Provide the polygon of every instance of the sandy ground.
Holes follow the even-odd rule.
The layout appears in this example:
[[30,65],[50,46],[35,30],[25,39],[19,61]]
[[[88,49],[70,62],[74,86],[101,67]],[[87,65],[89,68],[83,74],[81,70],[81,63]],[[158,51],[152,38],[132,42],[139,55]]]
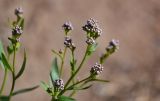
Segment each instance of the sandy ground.
[[[88,60],[78,78],[84,77],[88,72],[90,67],[97,61],[97,57],[101,55],[111,39],[115,38],[120,40],[120,49],[105,62],[104,67],[104,71],[100,77],[112,81],[107,84],[99,83],[95,83],[93,87],[89,90],[80,92],[75,96],[78,101],[151,101],[160,101],[160,56],[160,8],[160,0],[0,0],[0,39],[6,46],[8,43],[7,37],[10,35],[11,31],[8,26],[7,21],[8,17],[11,19],[16,19],[13,13],[15,8],[20,6],[23,7],[25,13],[24,15],[26,20],[24,33],[21,40],[23,45],[19,53],[17,62],[18,66],[22,61],[23,48],[25,47],[27,52],[28,58],[26,71],[24,73],[23,77],[17,81],[16,88],[14,89],[19,89],[25,87],[31,87],[29,86],[40,84],[40,81],[49,81],[49,72],[52,60],[54,56],[51,52],[51,49],[59,50],[63,48],[64,33],[61,27],[65,21],[71,21],[74,27],[74,31],[72,31],[72,37],[77,47],[76,54],[77,58],[81,59],[85,49],[85,35],[81,28],[81,26],[85,24],[86,20],[91,17],[99,21],[99,24],[103,31],[102,37],[98,38],[99,45],[97,50],[92,57]],[[14,97],[12,101],[50,101],[50,98],[42,88],[40,88],[30,93],[24,94]],[[68,65],[66,62],[65,67],[64,79],[68,79],[66,78],[68,71]],[[11,79],[8,82],[8,86],[5,93],[7,93],[10,88]],[[0,71],[0,81],[2,81],[3,72],[1,68]],[[66,60],[69,61],[69,55]]]

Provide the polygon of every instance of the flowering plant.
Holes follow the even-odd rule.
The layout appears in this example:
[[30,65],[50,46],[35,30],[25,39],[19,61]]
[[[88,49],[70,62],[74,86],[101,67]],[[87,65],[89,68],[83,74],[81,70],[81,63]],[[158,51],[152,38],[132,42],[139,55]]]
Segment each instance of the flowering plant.
[[[64,49],[58,52],[54,50],[51,51],[56,55],[56,56],[53,61],[52,68],[50,72],[50,79],[51,84],[50,85],[44,82],[41,83],[41,85],[48,94],[52,97],[51,101],[75,101],[75,99],[71,97],[78,92],[80,90],[85,90],[91,87],[92,86],[92,82],[110,82],[107,80],[103,80],[98,78],[98,75],[103,72],[104,67],[102,66],[105,60],[113,53],[117,50],[119,45],[119,41],[114,39],[113,40],[109,42],[109,44],[106,49],[106,51],[100,58],[99,56],[99,61],[92,66],[90,70],[90,72],[86,78],[79,80],[76,79],[76,77],[79,72],[83,67],[83,65],[87,59],[87,58],[91,56],[92,54],[96,49],[98,44],[97,42],[97,38],[98,38],[101,36],[102,30],[100,29],[97,21],[91,18],[92,19],[87,20],[87,22],[82,28],[86,33],[86,50],[82,60],[81,61],[79,65],[77,63],[77,59],[75,58],[75,54],[76,46],[73,42],[72,38],[70,37],[70,33],[73,28],[71,22],[66,22],[62,27],[64,31],[65,35],[64,45]],[[70,70],[69,68],[70,73],[70,76],[68,80],[67,80],[65,84],[62,78],[62,77],[64,69],[64,64],[67,50],[71,52],[70,65]],[[64,94],[67,92],[71,93],[68,95]],[[59,58],[61,62],[60,61],[60,65],[58,61],[58,57]]]
[[[4,71],[4,76],[0,90],[0,101],[10,101],[12,97],[18,94],[24,93],[35,89],[39,86],[36,86],[29,88],[22,89],[15,91],[14,90],[16,83],[17,79],[19,79],[22,75],[25,69],[26,65],[26,61],[27,59],[25,49],[24,52],[24,57],[22,65],[17,74],[16,72],[16,68],[17,70],[15,63],[16,65],[16,54],[19,49],[21,44],[20,42],[20,38],[23,32],[24,25],[24,21],[23,12],[22,8],[16,8],[15,10],[15,14],[17,18],[16,21],[14,21],[10,23],[12,31],[12,36],[10,37],[8,37],[10,43],[7,47],[7,51],[6,52],[3,48],[3,45],[0,41],[0,67],[2,67]],[[10,90],[9,95],[2,95],[5,88],[6,83],[8,74],[9,71],[12,75],[12,85]]]

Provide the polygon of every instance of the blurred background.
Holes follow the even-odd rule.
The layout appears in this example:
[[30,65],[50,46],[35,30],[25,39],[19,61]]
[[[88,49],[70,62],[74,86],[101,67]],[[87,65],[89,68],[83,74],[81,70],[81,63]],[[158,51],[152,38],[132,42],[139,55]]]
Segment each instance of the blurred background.
[[[120,49],[107,60],[104,65],[104,71],[99,78],[110,80],[110,83],[95,83],[93,87],[88,90],[79,92],[75,97],[78,101],[152,101],[160,101],[160,30],[160,0],[0,0],[0,39],[6,47],[8,43],[7,37],[11,35],[11,31],[8,25],[8,17],[12,20],[16,18],[14,15],[14,9],[20,6],[24,9],[25,25],[24,33],[22,36],[21,41],[23,45],[17,56],[17,71],[19,66],[23,60],[23,49],[26,49],[28,58],[26,71],[25,71],[23,76],[17,81],[15,89],[30,87],[38,84],[42,81],[49,82],[49,73],[52,60],[54,56],[51,51],[51,49],[59,50],[63,48],[64,33],[61,26],[66,21],[71,21],[74,27],[71,35],[77,47],[76,54],[76,58],[80,61],[84,53],[86,44],[85,42],[86,38],[84,32],[81,27],[85,24],[86,20],[92,17],[93,18],[99,21],[99,24],[103,31],[102,37],[98,39],[99,46],[98,46],[97,50],[85,64],[83,69],[79,75],[79,78],[82,78],[88,74],[91,66],[97,61],[99,56],[104,52],[108,43],[112,38],[119,39],[120,43]],[[50,98],[44,90],[40,87],[32,92],[13,97],[13,101],[50,101]],[[65,67],[65,72],[63,76],[67,79],[69,65],[66,62]],[[5,92],[6,94],[10,88],[11,83],[11,79],[9,76],[8,87]],[[2,69],[0,69],[0,83],[1,83],[3,75]],[[69,54],[65,60],[69,62]]]

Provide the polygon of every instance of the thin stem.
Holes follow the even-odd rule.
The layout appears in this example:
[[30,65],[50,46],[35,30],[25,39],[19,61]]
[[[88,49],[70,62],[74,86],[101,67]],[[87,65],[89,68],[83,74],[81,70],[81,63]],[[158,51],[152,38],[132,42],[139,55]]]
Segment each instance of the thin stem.
[[54,50],[52,50],[53,53],[59,56],[62,61],[62,56]]
[[86,78],[78,82],[77,82],[69,87],[67,88],[66,89],[66,90],[70,88],[79,84],[83,82],[86,83],[83,81],[86,81],[90,79],[90,76]]
[[104,56],[100,57],[99,63],[100,61],[100,64],[103,64],[105,60],[109,57],[110,54],[109,53],[105,53],[105,54],[102,55]]
[[[75,90],[68,96],[71,97],[75,94],[76,94],[76,90]],[[81,85],[79,86],[82,87],[89,82],[89,80],[85,82]]]
[[80,64],[78,68],[72,76],[70,77],[65,86],[64,89],[60,94],[61,95],[65,92],[67,87],[72,80],[76,75],[82,67],[83,64],[87,56],[88,49],[88,45],[84,56],[81,63]]
[[[0,91],[0,97],[4,89],[6,82],[8,71],[9,70],[5,69],[5,72],[2,84]],[[9,61],[10,56],[9,54],[7,58],[8,60]]]
[[2,93],[3,92],[6,81],[8,72],[7,73],[7,69],[5,69],[5,72],[3,81],[0,91],[0,97]]
[[11,99],[12,94],[14,90],[15,84],[15,79],[16,81],[15,74],[15,66],[16,54],[16,50],[14,45],[14,49],[13,60],[13,65],[12,78],[12,85],[9,96],[9,99]]
[[60,78],[62,75],[63,71],[64,61],[67,49],[67,47],[65,47],[64,52],[62,58],[60,70]]
[[[71,75],[73,75],[75,71],[75,65],[76,63],[75,62],[74,51],[71,50],[72,56],[72,60],[70,61],[73,61],[73,65],[71,65]],[[74,77],[72,81],[74,85],[75,82]]]

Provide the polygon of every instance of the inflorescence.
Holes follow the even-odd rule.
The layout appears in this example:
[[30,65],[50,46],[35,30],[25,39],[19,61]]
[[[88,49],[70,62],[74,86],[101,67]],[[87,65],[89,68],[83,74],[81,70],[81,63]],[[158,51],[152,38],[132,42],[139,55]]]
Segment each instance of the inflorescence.
[[87,19],[87,23],[83,26],[82,27],[83,30],[87,32],[87,36],[89,37],[93,37],[91,38],[96,39],[101,35],[102,31],[99,27],[98,22],[92,18],[91,17],[88,21]]
[[19,7],[15,9],[15,15],[19,16],[23,14],[23,9],[20,7]]
[[118,48],[119,50],[119,40],[112,39],[109,43],[108,47],[106,49],[107,52],[112,53],[116,51]]
[[66,36],[65,38],[64,45],[69,48],[71,49],[75,49],[76,48],[74,42],[73,44],[72,40],[70,36]]
[[98,74],[102,73],[104,67],[100,64],[98,63],[97,63],[93,66],[92,66],[90,71],[91,75],[100,75]]
[[12,35],[15,36],[20,36],[23,32],[22,28],[20,26],[16,25],[15,28],[12,29]]
[[73,30],[73,27],[71,22],[65,22],[62,27],[64,30],[66,34],[71,30]]
[[62,79],[58,79],[53,82],[53,83],[55,87],[58,91],[61,90],[65,89],[64,88],[64,83]]

